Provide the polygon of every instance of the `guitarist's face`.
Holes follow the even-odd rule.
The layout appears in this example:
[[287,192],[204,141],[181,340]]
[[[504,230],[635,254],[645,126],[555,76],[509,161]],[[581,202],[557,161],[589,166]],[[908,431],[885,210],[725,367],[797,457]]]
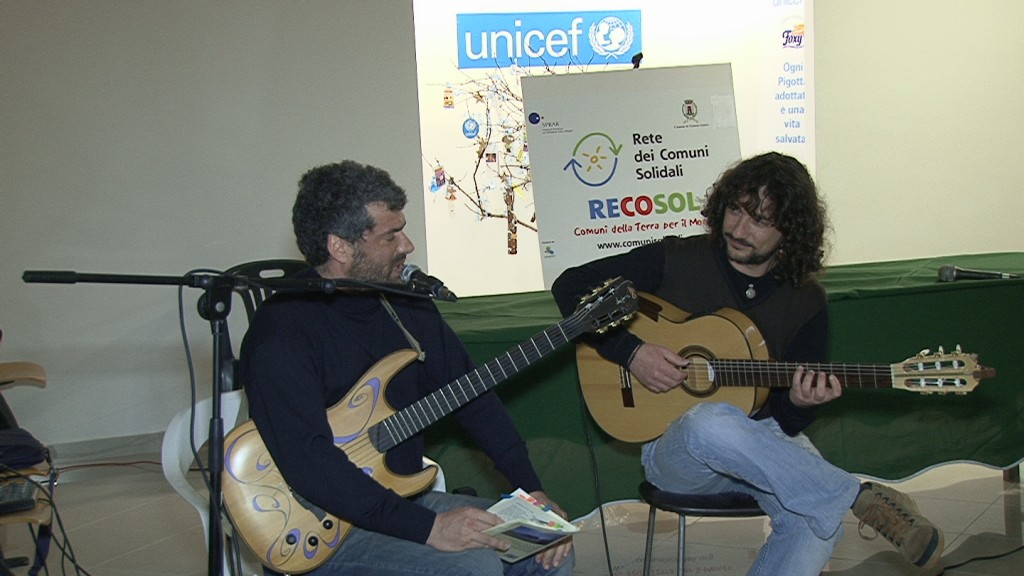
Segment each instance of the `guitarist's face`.
[[727,208],[725,212],[722,228],[728,258],[735,268],[749,276],[760,277],[767,273],[774,264],[774,260],[782,240],[782,233],[775,227],[771,217],[771,202],[762,192],[758,201],[751,202],[749,197]]
[[400,283],[402,270],[405,264],[406,256],[414,250],[414,246],[404,231],[406,221],[402,211],[390,211],[383,203],[374,203],[367,206],[368,213],[374,218],[375,226],[365,233],[360,241],[352,245],[351,263],[345,277],[374,282],[383,282]]

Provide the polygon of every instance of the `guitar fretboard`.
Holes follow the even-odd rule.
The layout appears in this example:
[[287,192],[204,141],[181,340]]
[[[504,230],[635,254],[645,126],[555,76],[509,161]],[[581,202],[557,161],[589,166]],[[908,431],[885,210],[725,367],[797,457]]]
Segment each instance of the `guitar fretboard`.
[[867,388],[891,388],[893,384],[893,369],[892,365],[874,364],[815,363],[774,362],[758,360],[744,360],[714,359],[709,362],[708,371],[698,371],[698,378],[704,378],[718,386],[786,388],[791,386],[793,374],[799,365],[808,370],[835,374],[846,387]]
[[594,310],[586,307],[578,310],[566,319],[508,350],[494,359],[372,426],[368,430],[368,436],[378,451],[384,452],[395,446],[511,377],[528,367],[581,334],[601,326],[607,326],[633,311],[619,308],[616,312],[597,317]]

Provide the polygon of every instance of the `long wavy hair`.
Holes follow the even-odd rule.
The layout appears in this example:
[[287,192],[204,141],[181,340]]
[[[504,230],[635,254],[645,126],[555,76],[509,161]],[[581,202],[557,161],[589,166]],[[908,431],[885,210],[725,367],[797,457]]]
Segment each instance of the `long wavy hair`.
[[725,247],[722,227],[726,210],[731,206],[740,206],[751,215],[755,214],[760,203],[760,191],[764,189],[766,198],[770,199],[773,226],[780,231],[782,238],[773,275],[780,280],[798,287],[824,268],[827,245],[825,235],[829,225],[826,208],[818,194],[816,186],[805,166],[793,157],[774,152],[769,152],[742,161],[725,171],[713,185],[705,201],[702,215],[706,218],[708,232],[716,244]]
[[394,182],[388,173],[382,169],[348,160],[337,163],[329,164],[311,169],[301,177],[297,196],[293,206],[292,221],[298,247],[311,267],[319,266],[328,261],[327,238],[330,233],[353,243],[360,241],[365,232],[373,228],[375,221],[367,210],[367,204],[383,202],[389,210],[395,211],[403,209],[407,199],[404,190]]

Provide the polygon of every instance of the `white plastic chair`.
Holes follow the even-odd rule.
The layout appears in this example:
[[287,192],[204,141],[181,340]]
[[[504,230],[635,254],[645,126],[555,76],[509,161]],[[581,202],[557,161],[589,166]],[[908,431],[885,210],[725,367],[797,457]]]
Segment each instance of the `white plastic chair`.
[[[209,544],[209,504],[208,493],[205,488],[199,489],[188,480],[187,474],[195,461],[188,435],[191,412],[191,408],[185,408],[173,417],[164,434],[161,458],[164,475],[175,491],[191,504],[199,514],[204,531],[204,543]],[[245,400],[243,389],[221,394],[221,414],[225,430],[230,430],[241,422],[247,412],[244,408]],[[209,439],[209,427],[212,410],[212,401],[207,397],[196,404],[192,434],[197,448],[202,447]],[[260,563],[240,541],[237,545],[239,552],[239,562],[244,576],[262,576],[263,572]],[[226,539],[222,574],[239,576],[231,567],[236,543],[231,541],[230,523],[225,516],[222,522]]]
[[[195,461],[188,435],[191,409],[185,408],[173,417],[164,434],[161,459],[165,477],[174,489],[194,507],[200,516],[204,531],[204,543],[209,544],[209,499],[205,489],[197,489],[186,476]],[[232,542],[230,523],[226,517],[222,521],[226,540],[222,574],[240,576],[231,568],[235,547],[240,551],[238,560],[243,576],[263,576],[262,566],[255,555],[241,542]],[[235,390],[221,394],[221,414],[225,431],[229,431],[246,419],[244,390]],[[197,449],[208,441],[212,404],[211,399],[207,398],[197,402],[192,433]],[[443,492],[447,490],[443,469],[431,459],[424,457],[424,465],[438,465],[438,472],[431,489]]]

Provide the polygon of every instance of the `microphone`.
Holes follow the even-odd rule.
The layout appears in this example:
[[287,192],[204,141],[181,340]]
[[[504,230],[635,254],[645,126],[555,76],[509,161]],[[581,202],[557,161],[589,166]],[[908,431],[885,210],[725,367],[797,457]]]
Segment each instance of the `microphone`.
[[402,280],[410,285],[413,292],[430,295],[435,299],[451,302],[456,302],[457,296],[448,289],[441,280],[435,277],[427,275],[418,266],[411,264],[407,264],[402,271],[401,276]]
[[940,282],[949,282],[962,279],[999,279],[1020,278],[1021,275],[1001,272],[965,269],[952,265],[942,265],[938,271],[938,277]]

